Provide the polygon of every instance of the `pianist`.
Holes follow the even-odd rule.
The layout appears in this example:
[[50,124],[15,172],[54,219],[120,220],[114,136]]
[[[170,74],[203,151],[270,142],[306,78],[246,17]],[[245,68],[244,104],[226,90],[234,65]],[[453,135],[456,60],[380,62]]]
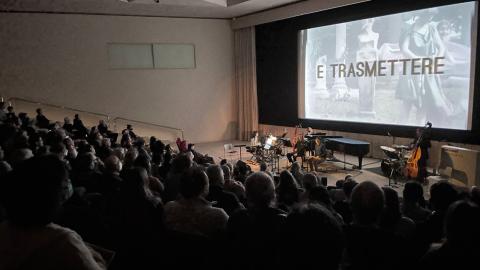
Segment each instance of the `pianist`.
[[309,165],[310,171],[318,171],[318,165],[326,160],[327,152],[325,145],[321,142],[320,138],[317,137],[314,141],[315,143],[314,148],[313,155],[309,157],[307,161]]

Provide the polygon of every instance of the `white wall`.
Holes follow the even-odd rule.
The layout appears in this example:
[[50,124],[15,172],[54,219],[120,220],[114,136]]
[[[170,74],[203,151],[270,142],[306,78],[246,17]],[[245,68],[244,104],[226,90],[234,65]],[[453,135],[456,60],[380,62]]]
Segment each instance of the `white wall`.
[[[121,16],[0,13],[0,95],[10,97],[19,97],[101,113],[181,128],[185,129],[185,136],[189,141],[200,142],[230,139],[235,136],[236,119],[234,101],[233,78],[233,33],[227,20],[133,17]],[[143,43],[141,42],[195,43],[196,69],[160,70],[108,70],[107,45],[110,42]]]

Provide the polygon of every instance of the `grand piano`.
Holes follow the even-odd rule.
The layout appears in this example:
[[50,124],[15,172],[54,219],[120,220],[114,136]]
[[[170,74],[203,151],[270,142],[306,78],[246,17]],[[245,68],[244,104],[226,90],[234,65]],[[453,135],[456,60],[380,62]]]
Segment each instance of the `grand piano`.
[[[337,151],[342,152],[345,154],[353,155],[358,157],[358,168],[362,170],[362,160],[365,155],[369,153],[370,143],[368,142],[347,138],[329,138],[325,140],[325,144],[326,148],[333,151],[333,152]],[[342,162],[346,163],[345,160]]]

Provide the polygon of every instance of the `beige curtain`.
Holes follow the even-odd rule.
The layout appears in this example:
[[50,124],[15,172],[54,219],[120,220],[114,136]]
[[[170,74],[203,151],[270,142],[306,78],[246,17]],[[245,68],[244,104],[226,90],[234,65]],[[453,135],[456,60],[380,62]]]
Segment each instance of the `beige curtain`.
[[235,78],[235,88],[237,96],[238,106],[238,134],[237,138],[241,140],[249,140],[254,132],[258,130],[258,107],[257,98],[256,75],[255,33],[255,27],[242,28],[244,29],[235,30],[234,35]]

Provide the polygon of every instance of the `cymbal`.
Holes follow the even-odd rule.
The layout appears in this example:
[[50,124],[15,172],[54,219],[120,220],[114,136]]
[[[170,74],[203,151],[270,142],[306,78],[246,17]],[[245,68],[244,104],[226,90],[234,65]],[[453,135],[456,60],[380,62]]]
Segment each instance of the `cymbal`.
[[392,145],[393,148],[400,149],[410,149],[410,147],[405,145],[397,145],[396,144]]
[[395,152],[397,151],[393,148],[386,146],[380,146],[381,149],[388,152]]

